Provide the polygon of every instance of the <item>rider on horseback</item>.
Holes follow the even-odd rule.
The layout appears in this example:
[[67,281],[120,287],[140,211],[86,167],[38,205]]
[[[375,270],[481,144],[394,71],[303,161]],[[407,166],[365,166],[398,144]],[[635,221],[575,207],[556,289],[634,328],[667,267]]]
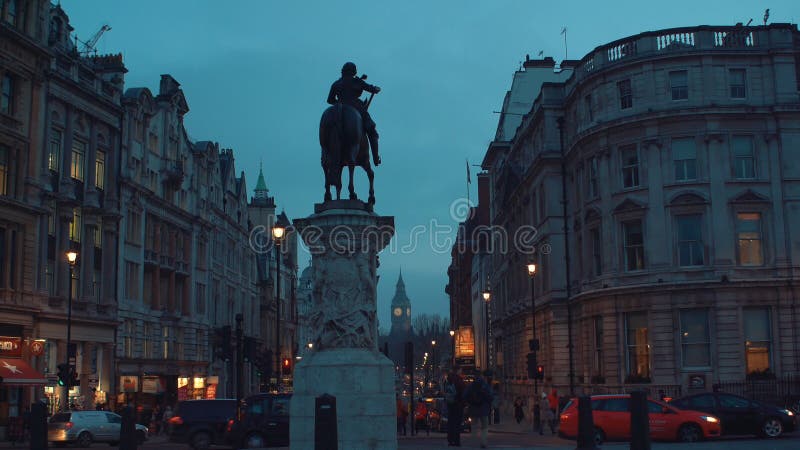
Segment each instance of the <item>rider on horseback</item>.
[[342,77],[334,82],[331,87],[327,101],[331,106],[339,102],[349,105],[357,109],[361,114],[364,126],[370,145],[375,166],[379,165],[381,161],[378,151],[378,134],[376,130],[376,125],[370,116],[367,110],[367,104],[359,98],[364,91],[376,94],[381,91],[379,87],[367,83],[361,78],[356,77],[357,70],[355,64],[351,62],[346,62],[341,69]]

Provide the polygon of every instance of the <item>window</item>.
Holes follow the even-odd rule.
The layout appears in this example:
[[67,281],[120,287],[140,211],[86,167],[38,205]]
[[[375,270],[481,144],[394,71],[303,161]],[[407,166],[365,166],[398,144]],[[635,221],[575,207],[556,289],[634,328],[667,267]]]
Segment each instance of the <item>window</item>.
[[673,71],[669,72],[669,78],[672,100],[684,100],[688,99],[688,76],[686,70],[682,70],[680,71]]
[[602,244],[600,231],[599,227],[590,229],[592,256],[593,275],[598,276],[602,274]]
[[81,181],[84,181],[84,171],[86,148],[86,143],[76,139],[73,142],[71,168],[71,178]]
[[164,326],[162,327],[163,345],[163,359],[169,359],[171,355],[170,354],[170,327]]
[[80,208],[73,208],[73,219],[70,224],[69,232],[70,240],[76,242],[81,242],[82,219],[81,214],[82,213]]
[[587,94],[584,98],[584,106],[586,113],[586,119],[590,122],[594,121],[593,120],[592,101],[591,95]]
[[644,251],[642,223],[641,219],[631,220],[632,221],[623,222],[624,256],[625,271],[634,271],[644,269]]
[[680,311],[681,342],[683,367],[711,367],[710,352],[710,340],[708,309],[686,309]]
[[105,152],[97,150],[96,157],[95,186],[99,189],[104,189],[105,171]]
[[6,20],[9,24],[13,25],[17,25],[17,18],[18,0],[10,0],[7,5]]
[[0,228],[0,274],[4,274],[0,278],[0,287],[5,287],[5,277],[4,275],[6,266],[6,262],[8,254],[8,250],[6,246],[6,228]]
[[54,275],[54,263],[52,260],[48,260],[45,269],[45,284],[47,291],[50,296],[55,296],[56,294],[55,290]]
[[143,358],[148,359],[153,358],[153,351],[151,339],[152,331],[150,323],[144,323],[143,328],[142,352]]
[[596,198],[599,194],[598,183],[598,157],[591,157],[587,163],[588,168],[587,173],[587,181],[586,190],[588,199]]
[[617,83],[619,93],[620,103],[620,109],[627,109],[632,107],[632,93],[631,80],[627,79]]
[[743,309],[746,374],[764,372],[770,369],[771,337],[770,314],[769,308],[764,307],[760,308],[747,308]]
[[94,228],[94,244],[95,248],[100,249],[102,249],[102,219],[98,217],[97,221],[98,221]]
[[602,376],[604,371],[603,366],[603,321],[602,316],[595,316],[593,320],[594,330],[594,343],[595,353],[594,370],[596,375]]
[[672,154],[674,166],[675,181],[690,181],[697,179],[696,170],[696,153],[695,142],[693,138],[672,139]]
[[0,145],[0,195],[9,195],[10,164],[9,157],[10,149],[6,146]]
[[736,226],[737,230],[737,243],[739,264],[745,266],[757,266],[763,264],[763,257],[761,227],[761,214],[756,212],[739,212],[737,216]]
[[132,358],[132,352],[133,346],[132,344],[134,332],[134,322],[128,319],[125,323],[124,329],[125,331],[123,345],[123,353],[126,358]]
[[126,275],[125,284],[125,295],[127,299],[135,300],[139,298],[139,266],[137,263],[126,261],[125,264]]
[[133,243],[140,244],[141,242],[140,236],[141,234],[141,217],[139,213],[135,211],[128,211],[128,220],[126,226],[126,240]]
[[639,176],[639,164],[638,151],[637,146],[633,145],[631,146],[623,147],[620,149],[622,162],[622,178],[624,188],[629,188],[638,187],[640,183]]
[[704,249],[702,239],[702,218],[698,213],[693,215],[682,215],[676,217],[677,229],[678,262],[679,266],[702,266],[704,263]]
[[175,349],[176,359],[181,360],[185,360],[183,340],[184,342],[184,330],[179,328],[176,331]]
[[150,133],[149,135],[148,148],[151,152],[158,153],[158,137],[155,133]]
[[53,129],[51,132],[48,159],[48,169],[55,172],[59,172],[60,164],[61,152],[63,136],[60,130]]
[[6,72],[2,79],[2,85],[0,89],[1,93],[0,98],[0,112],[10,115],[14,113],[14,77]]
[[205,309],[206,298],[205,285],[200,283],[196,283],[196,310],[197,314],[205,314]]
[[753,142],[753,138],[749,136],[737,136],[732,139],[732,144],[734,156],[734,177],[740,179],[750,179],[755,178],[755,160]]
[[745,69],[729,69],[729,80],[730,94],[731,98],[738,99],[742,99],[746,97],[746,73]]
[[650,378],[650,365],[649,350],[647,316],[647,312],[636,312],[634,313],[626,313],[626,340],[628,380],[632,379],[641,380]]

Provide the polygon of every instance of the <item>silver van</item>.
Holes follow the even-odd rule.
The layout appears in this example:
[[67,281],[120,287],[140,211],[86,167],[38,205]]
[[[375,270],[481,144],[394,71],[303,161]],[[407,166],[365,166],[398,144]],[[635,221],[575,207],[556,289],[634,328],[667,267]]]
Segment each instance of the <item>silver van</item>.
[[[88,447],[93,442],[105,442],[115,444],[120,441],[121,424],[122,418],[117,414],[105,411],[70,411],[57,413],[50,418],[48,425],[48,441],[56,443],[75,443],[80,447]],[[148,428],[136,423],[136,437],[139,444],[143,443],[148,438]]]

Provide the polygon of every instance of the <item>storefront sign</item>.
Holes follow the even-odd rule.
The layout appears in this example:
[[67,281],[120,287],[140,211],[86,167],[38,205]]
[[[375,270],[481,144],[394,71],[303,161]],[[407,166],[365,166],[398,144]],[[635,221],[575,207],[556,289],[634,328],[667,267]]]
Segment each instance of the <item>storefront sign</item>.
[[219,384],[219,377],[217,376],[208,376],[206,380],[206,383],[209,384]]
[[159,381],[158,377],[144,377],[142,381],[142,392],[154,394],[159,392]]
[[455,336],[455,358],[474,358],[475,352],[474,332],[472,326],[460,326]]
[[138,376],[120,376],[120,382],[121,392],[131,393],[138,391]]
[[7,357],[21,357],[22,355],[21,339],[13,337],[0,337],[0,356]]
[[30,343],[30,352],[32,356],[41,356],[44,352],[44,346],[45,342],[42,340],[35,340]]
[[203,377],[195,377],[193,380],[193,385],[194,389],[203,389],[205,386],[205,378]]
[[178,389],[179,388],[187,387],[189,383],[189,378],[187,377],[178,377],[177,382]]
[[177,395],[178,401],[182,401],[190,399],[189,398],[188,392],[189,393],[188,385],[182,385],[184,386],[179,386],[177,390]]
[[217,385],[215,384],[211,384],[206,387],[206,393],[205,398],[208,399],[215,399],[216,397],[216,391]]

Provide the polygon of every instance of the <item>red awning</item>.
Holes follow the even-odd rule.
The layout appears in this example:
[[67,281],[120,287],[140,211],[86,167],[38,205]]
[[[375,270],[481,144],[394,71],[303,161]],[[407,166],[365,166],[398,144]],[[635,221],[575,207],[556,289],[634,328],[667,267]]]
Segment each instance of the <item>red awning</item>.
[[3,379],[3,384],[8,385],[40,385],[47,384],[47,380],[44,376],[34,369],[26,362],[21,359],[11,358],[0,358],[0,375]]

